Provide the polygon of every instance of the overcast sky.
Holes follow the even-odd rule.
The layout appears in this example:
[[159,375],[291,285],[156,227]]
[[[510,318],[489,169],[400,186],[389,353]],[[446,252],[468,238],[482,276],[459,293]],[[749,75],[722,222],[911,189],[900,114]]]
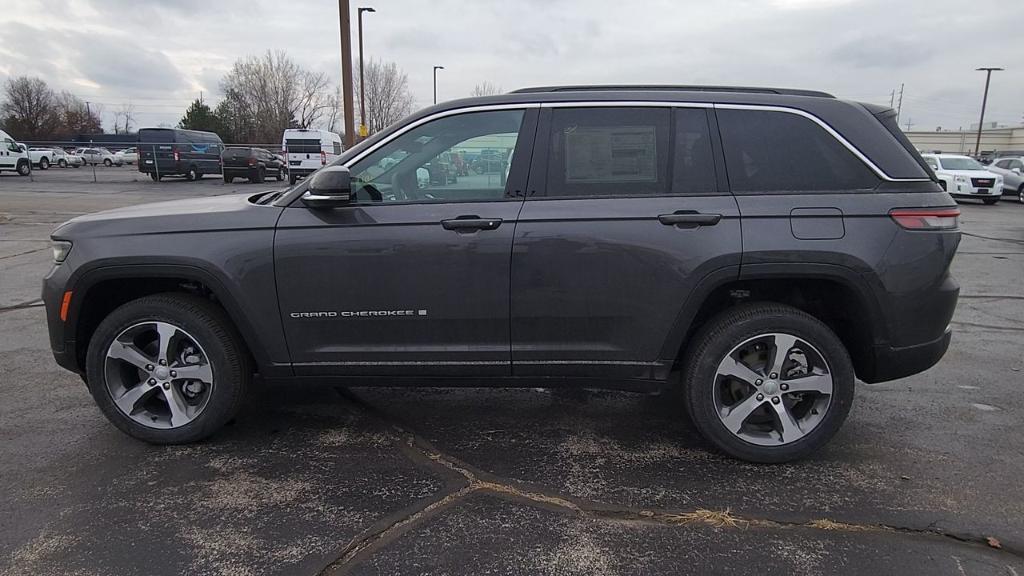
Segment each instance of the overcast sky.
[[[977,122],[984,82],[979,66],[1002,66],[1008,70],[994,74],[986,119],[1019,126],[1024,118],[1024,1],[870,0],[631,1],[589,0],[353,0],[353,29],[356,6],[374,6],[378,12],[365,15],[365,55],[395,62],[407,74],[419,108],[432,102],[432,65],[444,65],[438,80],[439,101],[467,96],[476,84],[487,80],[507,90],[530,85],[590,83],[654,83],[756,85],[821,89],[845,98],[888,104],[891,91],[906,83],[900,125],[915,129],[955,128]],[[134,104],[138,125],[176,124],[188,103],[202,91],[209,101],[218,101],[219,80],[237,58],[281,48],[306,67],[340,76],[338,2],[329,0],[1,0],[7,5],[0,13],[0,82],[17,75],[36,76],[104,107],[108,127],[114,111],[130,100]]]

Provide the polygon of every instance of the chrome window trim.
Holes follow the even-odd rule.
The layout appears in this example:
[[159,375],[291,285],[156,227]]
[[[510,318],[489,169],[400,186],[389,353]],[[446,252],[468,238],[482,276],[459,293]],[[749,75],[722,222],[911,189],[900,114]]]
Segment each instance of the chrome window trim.
[[547,102],[541,103],[541,108],[592,107],[655,107],[700,108],[769,111],[793,114],[809,119],[821,127],[859,159],[879,177],[889,182],[926,182],[929,178],[896,178],[890,176],[874,163],[855,146],[829,125],[817,116],[802,110],[782,106],[749,104],[730,104],[695,102],[649,101],[583,101],[579,102]]
[[929,178],[896,178],[889,175],[872,161],[854,145],[819,117],[806,111],[784,106],[749,104],[727,104],[704,102],[646,101],[627,100],[615,101],[602,101],[527,102],[476,106],[440,111],[408,124],[366,150],[342,164],[349,169],[356,163],[414,128],[437,119],[462,114],[503,110],[522,110],[544,108],[617,107],[660,107],[747,110],[771,111],[792,114],[809,119],[827,132],[881,178],[890,182],[926,182]]
[[379,142],[343,164],[347,168],[351,168],[354,164],[412,129],[431,121],[450,116],[469,113],[504,110],[523,110],[539,108],[540,103],[516,103],[512,104],[503,104],[468,107],[437,112],[406,125]]

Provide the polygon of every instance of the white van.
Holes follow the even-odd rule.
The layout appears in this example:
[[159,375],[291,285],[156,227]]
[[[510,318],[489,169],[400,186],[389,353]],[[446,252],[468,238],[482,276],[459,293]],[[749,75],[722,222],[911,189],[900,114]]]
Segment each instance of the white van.
[[342,153],[342,139],[338,134],[324,130],[312,129],[288,129],[284,131],[282,146],[282,154],[286,157],[290,184],[294,185],[298,178],[303,178],[330,162]]
[[15,171],[20,175],[25,176],[29,174],[31,170],[31,162],[29,154],[25,146],[17,143],[11,136],[4,131],[0,129],[0,171]]

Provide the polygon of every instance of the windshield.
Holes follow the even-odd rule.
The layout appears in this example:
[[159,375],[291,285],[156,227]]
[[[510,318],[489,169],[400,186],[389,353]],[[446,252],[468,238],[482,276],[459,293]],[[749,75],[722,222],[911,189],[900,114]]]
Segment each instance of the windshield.
[[966,157],[951,157],[947,158],[940,158],[939,160],[943,169],[950,170],[984,170],[984,167],[979,163],[973,159]]

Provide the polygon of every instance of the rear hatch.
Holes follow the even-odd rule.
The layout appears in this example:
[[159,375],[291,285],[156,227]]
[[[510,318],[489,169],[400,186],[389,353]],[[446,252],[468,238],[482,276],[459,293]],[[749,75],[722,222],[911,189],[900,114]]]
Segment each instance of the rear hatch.
[[302,138],[287,138],[285,142],[288,164],[289,168],[318,169],[323,165],[321,150],[321,142],[319,138],[314,139]]
[[223,166],[226,168],[239,168],[248,167],[253,156],[251,148],[228,148],[222,153]]
[[176,166],[175,149],[175,135],[172,129],[143,129],[138,132],[139,143],[138,147],[139,153],[138,167],[141,172],[151,172],[155,169],[161,171],[169,171]]

